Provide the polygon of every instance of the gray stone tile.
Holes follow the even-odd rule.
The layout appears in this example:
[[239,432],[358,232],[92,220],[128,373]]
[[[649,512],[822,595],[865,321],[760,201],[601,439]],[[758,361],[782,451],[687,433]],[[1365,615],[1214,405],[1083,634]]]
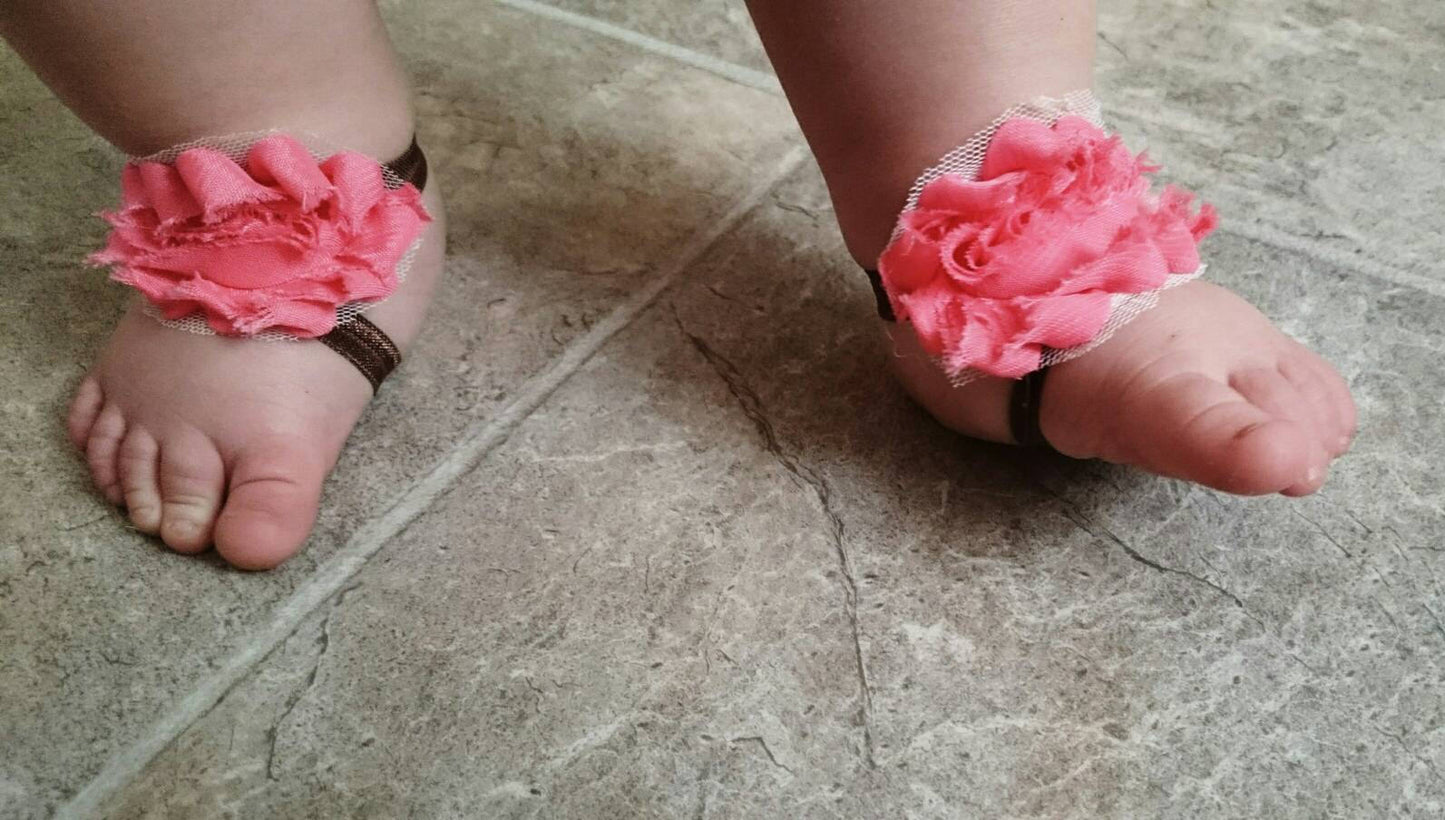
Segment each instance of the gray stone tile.
[[1127,134],[1141,136],[1172,172],[1224,206],[1224,222],[1305,241],[1335,258],[1356,258],[1445,283],[1445,237],[1438,214],[1445,197],[1445,178],[1437,171],[1445,161],[1445,72],[1445,14],[1433,3],[1380,3],[1365,8],[1342,0],[1280,0],[1264,3],[1235,0],[1129,0],[1100,4],[1099,82],[1112,118]]
[[734,64],[771,72],[771,68],[742,0],[647,0],[643,3],[624,0],[548,0],[548,5],[592,17],[668,42],[683,46]]
[[623,46],[490,4],[454,2],[418,5],[396,24],[396,36],[417,81],[422,133],[450,202],[452,253],[432,322],[404,367],[374,404],[328,488],[322,519],[306,553],[280,572],[242,576],[208,561],[174,556],[130,530],[89,491],[82,466],[64,442],[60,414],[71,390],[120,309],[122,294],[78,261],[102,239],[101,225],[89,215],[112,202],[119,160],[48,95],[10,52],[0,53],[0,167],[7,182],[0,193],[0,242],[8,269],[0,307],[0,379],[7,387],[0,445],[0,647],[0,816],[40,814],[71,794],[204,674],[364,521],[432,465],[466,425],[494,413],[526,378],[539,370],[767,174],[797,139],[783,101]]
[[617,338],[435,509],[379,554],[346,597],[317,618],[165,753],[116,805],[112,816],[348,814],[519,817],[799,816],[1278,817],[1431,815],[1445,802],[1439,581],[1443,485],[1436,467],[1444,426],[1439,365],[1441,299],[1368,281],[1230,234],[1211,240],[1215,278],[1245,293],[1340,364],[1361,398],[1362,437],[1319,498],[1242,500],[1112,467],[1039,456],[960,439],[931,424],[888,380],[863,281],[843,263],[820,180],[801,173],[632,328]]

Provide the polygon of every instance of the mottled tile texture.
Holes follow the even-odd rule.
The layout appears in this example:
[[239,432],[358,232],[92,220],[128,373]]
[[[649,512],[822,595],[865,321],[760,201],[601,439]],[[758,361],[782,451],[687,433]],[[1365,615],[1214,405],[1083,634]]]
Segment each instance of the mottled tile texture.
[[[1445,811],[1445,562],[1445,399],[1441,187],[1445,31],[1433,5],[1176,0],[1104,4],[1101,83],[1122,127],[1227,210],[1226,228],[1210,242],[1212,273],[1340,366],[1359,400],[1362,435],[1323,493],[1305,500],[1241,500],[1099,464],[1070,462],[962,440],[930,423],[887,378],[866,288],[846,263],[821,181],[808,166],[788,178],[470,472],[105,805],[109,817],[1430,817]],[[0,816],[46,816],[253,634],[351,533],[446,452],[465,425],[487,417],[762,180],[797,138],[781,100],[596,35],[507,8],[462,1],[389,5],[453,209],[448,287],[416,356],[368,415],[331,484],[322,525],[302,561],[257,577],[162,553],[89,496],[55,417],[120,298],[73,261],[100,233],[83,215],[106,204],[117,161],[7,56],[0,63],[1,238],[14,283],[0,299],[4,401],[0,565]],[[559,5],[742,64],[765,67],[739,4],[566,2]]]
[[1120,0],[1101,3],[1100,83],[1114,119],[1134,133],[1146,136],[1156,158],[1220,202],[1240,225],[1260,224],[1272,239],[1279,233],[1333,257],[1363,256],[1381,268],[1402,270],[1445,285],[1445,237],[1438,214],[1445,197],[1445,175],[1438,173],[1445,115],[1445,13],[1437,3],[1393,2],[1368,5],[1316,0]]

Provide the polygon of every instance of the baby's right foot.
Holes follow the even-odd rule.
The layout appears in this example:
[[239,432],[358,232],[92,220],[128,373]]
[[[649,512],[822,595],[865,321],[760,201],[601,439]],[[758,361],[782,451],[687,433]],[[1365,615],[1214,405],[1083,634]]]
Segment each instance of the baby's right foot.
[[[201,335],[166,327],[144,313],[138,300],[125,314],[95,366],[78,387],[67,423],[72,441],[84,451],[95,484],[110,502],[124,505],[133,524],[181,553],[200,552],[212,544],[229,563],[244,569],[271,569],[296,552],[306,539],[317,514],[321,486],[373,391],[359,369],[317,340],[272,342]],[[440,197],[433,183],[422,196],[433,219],[405,281],[391,297],[365,314],[403,350],[417,333],[443,262],[445,228]]]
[[[1096,349],[1051,368],[1042,395],[1040,426],[1046,439],[1063,454],[1133,465],[1161,475],[1189,480],[1232,493],[1304,495],[1321,488],[1330,463],[1346,451],[1355,432],[1356,410],[1345,382],[1327,362],[1271,325],[1261,313],[1231,292],[1200,280],[1162,292],[1159,305],[1139,315]],[[897,352],[896,371],[907,390],[942,423],[969,436],[1010,442],[1007,405],[1013,381],[989,376],[955,388],[919,346],[911,327],[889,325]]]
[[[195,335],[161,325],[133,306],[76,392],[69,419],[70,437],[85,450],[93,478],[109,501],[126,504],[134,524],[183,552],[197,552],[213,542],[226,559],[246,569],[275,566],[301,546],[315,517],[322,481],[371,394],[370,382],[344,357],[316,341],[274,342]],[[368,0],[290,0],[247,14],[225,0],[172,0],[119,4],[66,0],[0,1],[0,34],[77,116],[123,152],[139,157],[195,139],[271,129],[315,138],[317,148],[345,146],[379,161],[402,157],[414,132],[410,91],[376,4]],[[258,167],[266,181],[195,154],[188,170],[132,169],[128,194],[151,196],[127,226],[139,242],[107,248],[106,262],[118,264],[135,285],[149,280],[151,297],[175,297],[173,314],[193,313],[192,301],[206,304],[211,325],[239,337],[272,327],[308,337],[327,332],[332,303],[379,299],[396,285],[382,261],[394,265],[397,247],[372,240],[413,238],[419,223],[398,211],[378,215],[364,205],[377,193],[369,162],[346,156],[328,171],[306,167],[301,148]],[[401,347],[414,338],[441,266],[443,226],[436,218],[404,283],[366,316]],[[395,358],[378,342],[368,361],[359,341],[350,353],[366,366]],[[433,187],[425,192],[426,209],[439,218],[440,199]],[[408,191],[398,197],[416,217],[415,200]]]

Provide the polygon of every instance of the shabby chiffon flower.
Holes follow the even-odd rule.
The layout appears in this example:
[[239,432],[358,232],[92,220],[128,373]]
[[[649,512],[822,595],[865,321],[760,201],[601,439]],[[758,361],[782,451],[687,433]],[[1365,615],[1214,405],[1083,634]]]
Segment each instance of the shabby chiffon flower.
[[299,141],[283,134],[256,141],[241,165],[218,150],[200,146],[180,153],[174,163],[146,162],[127,164],[122,173],[122,200],[119,209],[101,215],[113,227],[105,248],[89,257],[92,264],[112,266],[111,278],[140,290],[166,320],[201,314],[211,329],[222,336],[250,336],[269,330],[309,339],[326,334],[336,325],[338,307],[353,302],[374,302],[390,296],[398,286],[397,266],[430,219],[413,184],[388,189],[380,163],[360,153],[342,151],[318,162]]
[[1153,194],[1149,175],[1158,169],[1083,117],[1069,115],[1050,125],[1022,117],[1003,122],[990,142],[976,179],[945,173],[922,188],[916,207],[902,214],[894,237],[879,259],[879,273],[896,315],[911,322],[924,348],[938,359],[952,377],[974,370],[1005,377],[1018,377],[1039,368],[1045,348],[1064,349],[1094,340],[1109,319],[1113,295],[1146,293],[1161,288],[1169,277],[1199,270],[1198,243],[1217,225],[1217,215],[1210,205],[1191,211],[1192,194],[1171,186]]

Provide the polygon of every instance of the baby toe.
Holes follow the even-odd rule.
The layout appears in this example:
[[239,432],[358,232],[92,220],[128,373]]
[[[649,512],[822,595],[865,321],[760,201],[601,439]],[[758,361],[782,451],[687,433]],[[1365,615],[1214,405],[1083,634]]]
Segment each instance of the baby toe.
[[1264,366],[1239,370],[1230,375],[1229,386],[1258,408],[1274,418],[1291,422],[1303,433],[1301,440],[1290,445],[1298,448],[1305,461],[1305,468],[1288,485],[1292,494],[1304,494],[1316,490],[1332,456],[1332,447],[1337,436],[1335,432],[1336,422],[1318,406],[1316,397],[1308,390],[1315,385],[1293,381],[1282,365],[1272,367]]
[[140,428],[132,428],[126,435],[120,445],[117,458],[118,478],[128,515],[135,526],[143,532],[153,535],[159,532],[162,508],[158,482],[159,445],[150,433]]
[[1300,497],[1312,494],[1322,488],[1328,477],[1328,467],[1310,467],[1304,478],[1279,491],[1281,495],[1292,497]]
[[97,380],[87,375],[78,386],[71,402],[67,415],[67,432],[70,440],[78,449],[85,450],[91,430],[101,410],[104,400],[103,392]]
[[117,457],[120,444],[126,429],[126,421],[120,409],[114,405],[106,405],[101,409],[92,427],[85,447],[87,463],[96,486],[110,503],[118,505],[124,501],[118,480]]
[[1334,443],[1336,452],[1341,454],[1348,450],[1354,440],[1358,427],[1358,410],[1347,382],[1337,370],[1322,358],[1315,356],[1313,361],[1315,377],[1325,385],[1325,392],[1338,420],[1340,434]]
[[201,434],[192,432],[179,434],[166,439],[161,446],[159,483],[162,502],[160,533],[162,540],[174,550],[185,553],[199,552],[210,544],[213,527],[222,499],[225,482],[225,469],[220,455],[213,443]]
[[1279,372],[1295,387],[1320,433],[1321,446],[1333,457],[1342,454],[1348,447],[1353,435],[1355,421],[1353,400],[1343,382],[1325,362],[1307,351],[1303,351],[1303,355],[1297,359],[1288,359],[1280,361]]

